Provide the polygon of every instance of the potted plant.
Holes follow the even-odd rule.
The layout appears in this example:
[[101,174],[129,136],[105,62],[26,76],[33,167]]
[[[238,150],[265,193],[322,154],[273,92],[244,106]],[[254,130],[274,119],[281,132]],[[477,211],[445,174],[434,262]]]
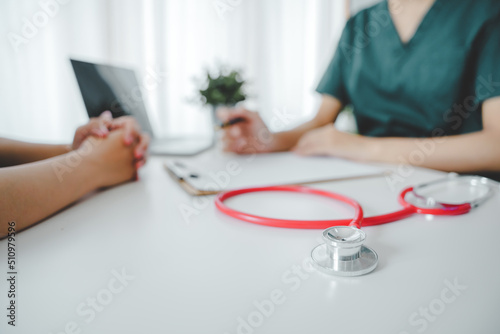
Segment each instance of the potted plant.
[[214,127],[213,146],[217,146],[218,138],[216,128],[220,123],[216,116],[216,112],[219,107],[225,107],[232,108],[238,103],[247,99],[247,95],[244,91],[246,83],[243,79],[239,71],[234,69],[229,69],[223,66],[220,66],[216,73],[207,70],[202,79],[200,87],[196,90],[198,94],[195,100],[210,108],[212,120]]
[[215,112],[218,107],[233,107],[240,102],[246,100],[247,96],[244,91],[246,82],[242,78],[240,72],[236,70],[229,70],[226,68],[220,68],[218,72],[215,75],[207,71],[203,80],[202,87],[198,89],[199,97],[202,103],[209,106],[210,106],[215,118]]

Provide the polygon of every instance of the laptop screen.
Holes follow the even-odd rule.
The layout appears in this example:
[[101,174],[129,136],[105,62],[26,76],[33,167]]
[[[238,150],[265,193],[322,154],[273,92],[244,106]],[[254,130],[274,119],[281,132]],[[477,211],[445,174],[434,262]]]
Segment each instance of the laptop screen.
[[144,131],[153,136],[153,132],[146,111],[140,86],[133,70],[106,65],[90,63],[71,59],[71,62],[89,117],[98,117],[103,111],[110,110],[114,118],[126,115],[131,115],[135,117]]

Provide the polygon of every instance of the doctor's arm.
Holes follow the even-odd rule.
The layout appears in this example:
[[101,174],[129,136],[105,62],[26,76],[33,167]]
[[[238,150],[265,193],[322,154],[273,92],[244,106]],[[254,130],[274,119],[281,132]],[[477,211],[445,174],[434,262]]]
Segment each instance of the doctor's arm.
[[331,125],[309,132],[302,137],[294,150],[301,155],[328,155],[361,161],[399,164],[403,163],[445,171],[469,173],[477,172],[500,171],[500,97],[496,97],[483,102],[483,130],[477,132],[461,135],[422,139],[410,138],[376,138],[360,136],[341,132],[337,130]]
[[[323,95],[321,105],[317,114],[313,119],[291,130],[272,134],[257,112],[250,111],[243,109],[227,109],[219,110],[217,114],[218,118],[224,123],[236,118],[243,118],[245,121],[231,126],[224,130],[223,142],[225,151],[234,152],[239,154],[284,151],[289,150],[296,145],[300,137],[309,131],[323,126],[334,121],[342,109],[342,103],[337,99],[328,95]],[[282,126],[287,126],[286,122],[289,121],[286,114],[281,115],[275,115],[271,120],[271,125]]]

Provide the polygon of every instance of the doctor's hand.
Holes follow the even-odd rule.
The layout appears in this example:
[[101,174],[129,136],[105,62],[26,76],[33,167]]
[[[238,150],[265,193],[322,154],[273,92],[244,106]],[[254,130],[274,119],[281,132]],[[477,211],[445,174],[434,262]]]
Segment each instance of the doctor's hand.
[[332,123],[317,129],[312,130],[306,133],[302,136],[297,144],[292,150],[296,153],[303,156],[331,156],[353,160],[365,160],[367,156],[367,144],[368,138],[357,135],[344,132],[337,130]]
[[275,135],[271,133],[257,112],[250,111],[245,109],[237,109],[219,108],[217,111],[217,117],[223,124],[233,119],[243,117],[244,121],[230,126],[220,131],[225,131],[222,139],[224,147],[224,151],[242,154],[262,153],[276,151],[276,140]]

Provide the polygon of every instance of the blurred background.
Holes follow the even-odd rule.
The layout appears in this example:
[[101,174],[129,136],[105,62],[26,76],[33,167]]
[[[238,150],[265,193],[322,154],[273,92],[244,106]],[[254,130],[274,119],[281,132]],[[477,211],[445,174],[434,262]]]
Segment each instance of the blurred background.
[[342,0],[1,0],[0,8],[0,136],[23,140],[50,142],[71,142],[76,127],[86,122],[88,118],[69,59],[73,57],[81,60],[127,67],[136,70],[138,81],[144,83],[142,90],[152,122],[158,134],[164,136],[176,136],[209,134],[212,128],[210,113],[201,104],[192,102],[205,71],[224,65],[240,70],[247,83],[245,106],[259,111],[267,121],[277,112],[293,115],[289,128],[313,117],[319,104],[319,98],[314,90],[334,52],[347,16],[377,0],[350,1]]

